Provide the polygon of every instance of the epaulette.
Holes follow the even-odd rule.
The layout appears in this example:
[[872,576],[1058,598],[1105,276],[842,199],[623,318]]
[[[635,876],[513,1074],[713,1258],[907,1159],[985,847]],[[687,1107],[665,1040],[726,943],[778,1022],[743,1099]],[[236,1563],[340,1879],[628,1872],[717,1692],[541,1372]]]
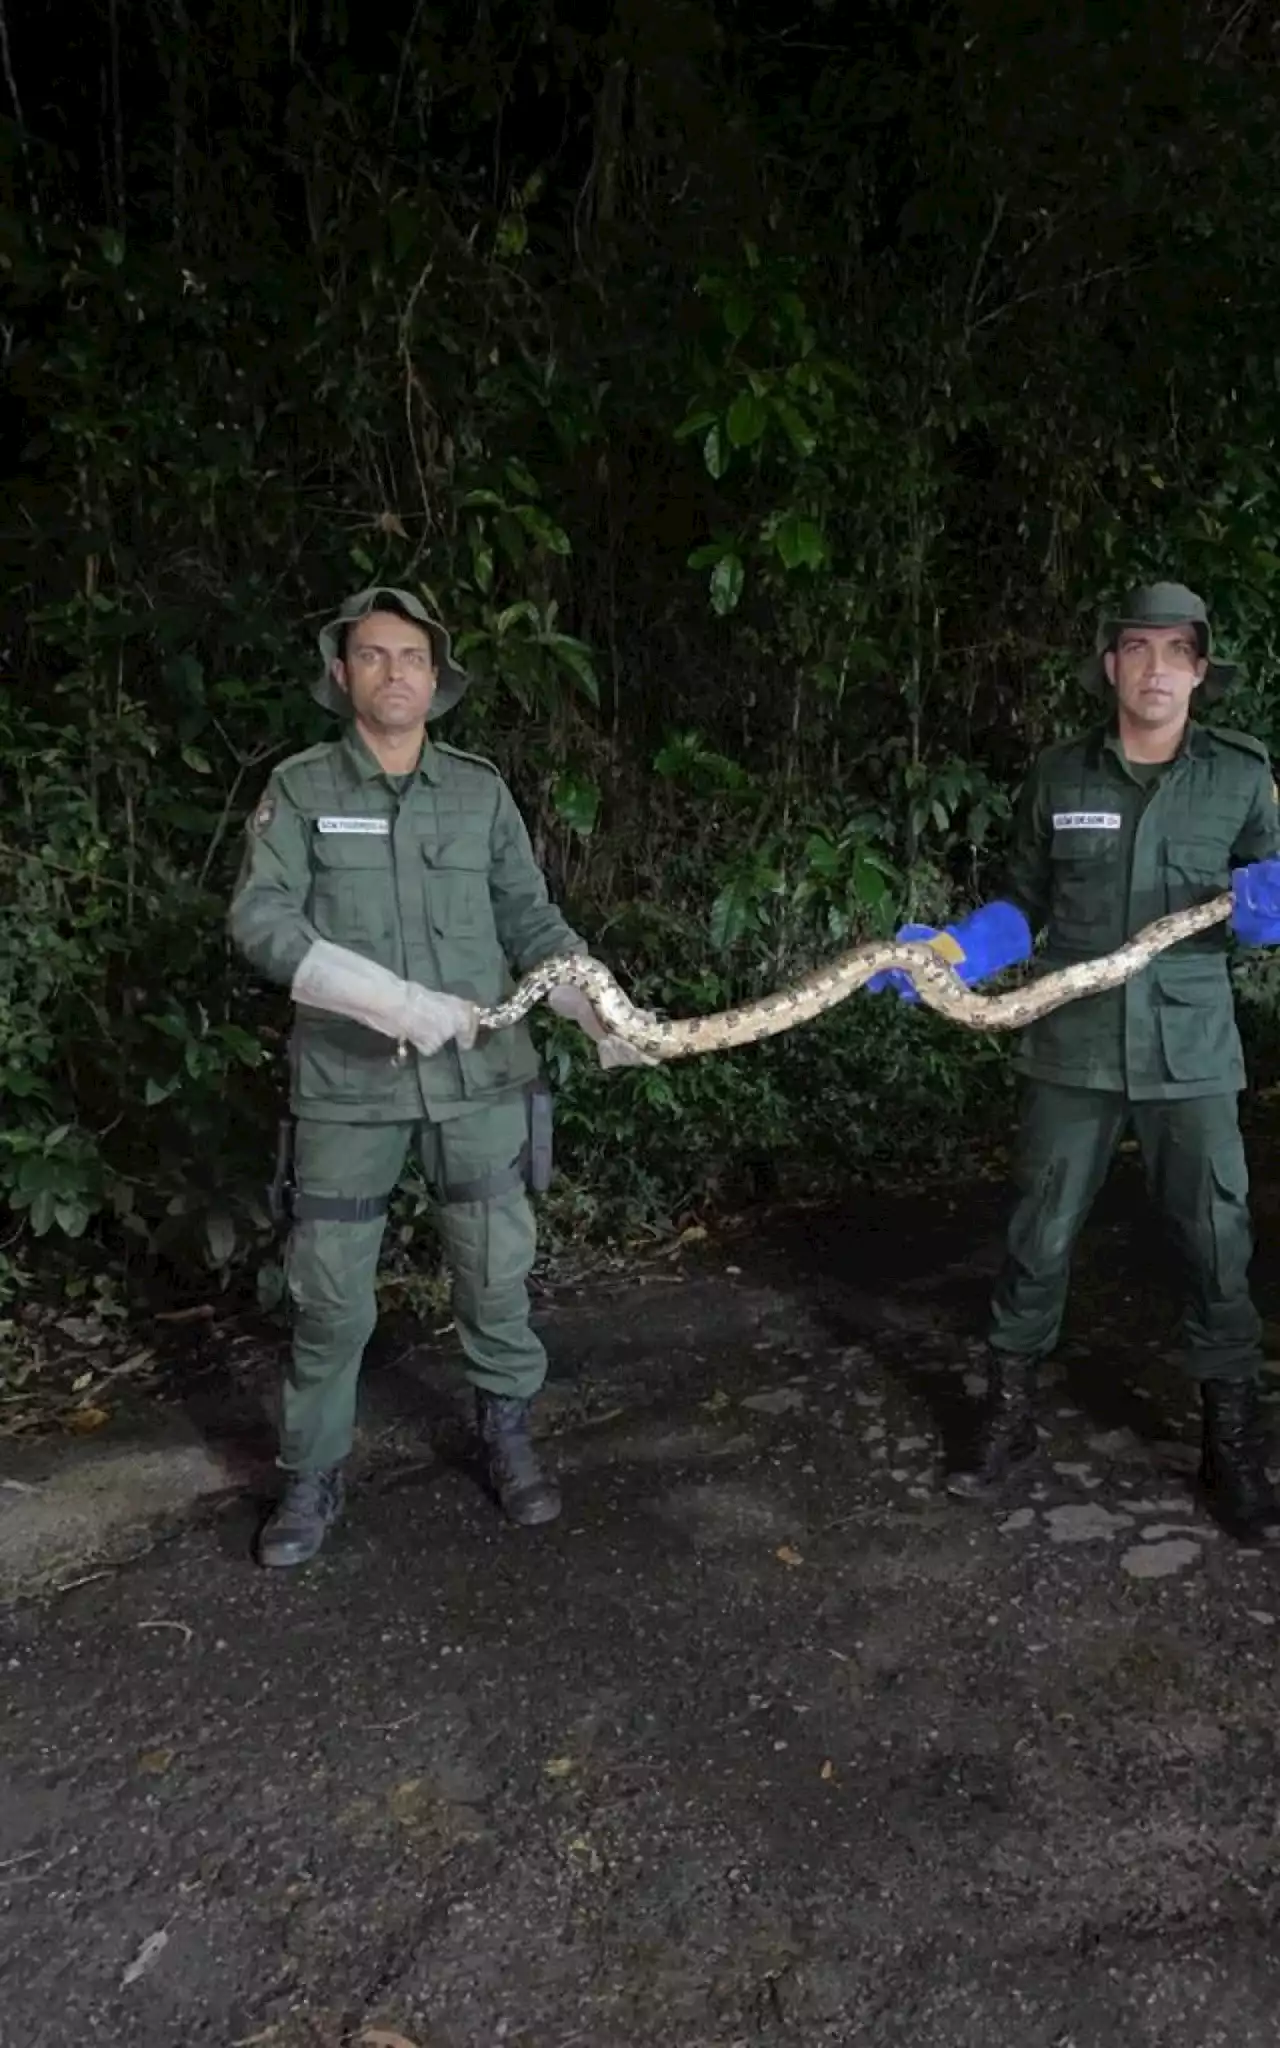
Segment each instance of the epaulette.
[[1249,754],[1267,764],[1271,760],[1268,746],[1254,735],[1236,730],[1214,726],[1205,726],[1201,729],[1214,739],[1228,746]]
[[288,788],[287,778],[291,770],[320,760],[332,752],[335,742],[321,742],[301,751],[279,762],[271,772],[266,785],[257,805],[246,821],[246,830],[251,837],[262,837],[274,821],[278,809],[277,786],[282,786],[290,803],[295,800]]
[[1050,743],[1038,751],[1032,763],[1033,769],[1067,760],[1072,754],[1088,748],[1096,743],[1100,735],[1094,731],[1076,734]]
[[494,762],[483,756],[463,750],[447,743],[433,740],[431,744],[439,753],[480,766],[501,780],[501,772]]
[[272,775],[280,775],[295,767],[317,761],[328,756],[342,743],[339,739],[317,743],[277,763]]

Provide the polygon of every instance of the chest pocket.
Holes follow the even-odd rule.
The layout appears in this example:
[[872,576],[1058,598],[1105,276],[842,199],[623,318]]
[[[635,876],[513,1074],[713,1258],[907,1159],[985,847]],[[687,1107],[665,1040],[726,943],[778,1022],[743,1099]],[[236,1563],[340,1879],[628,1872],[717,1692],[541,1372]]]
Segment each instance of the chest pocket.
[[390,839],[372,834],[317,834],[312,847],[313,872],[311,918],[320,934],[338,944],[380,943],[390,937],[395,923]]
[[1059,940],[1071,948],[1087,946],[1108,937],[1124,913],[1120,830],[1094,829],[1058,830],[1054,833],[1050,848],[1052,882],[1051,917]]
[[1230,887],[1230,851],[1224,841],[1177,836],[1165,841],[1164,856],[1166,907],[1170,913],[1207,901]]
[[495,931],[489,887],[491,861],[488,839],[465,835],[422,846],[425,875],[426,914],[432,932],[440,939],[494,939]]

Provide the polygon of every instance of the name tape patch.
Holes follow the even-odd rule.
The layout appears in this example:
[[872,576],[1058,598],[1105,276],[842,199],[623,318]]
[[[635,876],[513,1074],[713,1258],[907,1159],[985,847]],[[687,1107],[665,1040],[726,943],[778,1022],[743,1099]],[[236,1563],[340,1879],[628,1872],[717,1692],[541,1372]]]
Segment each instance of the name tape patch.
[[1053,814],[1052,822],[1055,830],[1094,830],[1117,831],[1121,829],[1122,819],[1120,814],[1111,812],[1070,811]]
[[330,816],[316,818],[317,831],[323,835],[352,834],[370,836],[390,836],[390,820],[385,817]]

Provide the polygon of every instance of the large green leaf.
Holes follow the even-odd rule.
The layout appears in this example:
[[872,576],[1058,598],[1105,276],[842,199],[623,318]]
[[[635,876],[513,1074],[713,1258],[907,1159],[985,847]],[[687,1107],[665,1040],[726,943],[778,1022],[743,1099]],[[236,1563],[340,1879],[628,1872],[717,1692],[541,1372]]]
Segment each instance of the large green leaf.
[[788,569],[803,567],[816,569],[825,566],[827,559],[827,546],[821,530],[814,520],[790,513],[780,524],[775,535],[775,545],[784,564]]
[[546,641],[560,663],[573,675],[592,704],[599,704],[599,682],[589,647],[582,641],[563,634],[551,634]]
[[723,426],[718,422],[709,430],[704,443],[704,461],[709,474],[718,481],[725,475],[731,458],[728,441]]
[[762,399],[751,389],[740,393],[731,405],[726,420],[727,437],[734,448],[745,448],[759,441],[767,425],[768,411]]
[[588,777],[572,773],[566,773],[558,777],[553,787],[552,798],[557,815],[577,833],[585,837],[594,830],[599,816],[601,793],[597,784]]
[[719,415],[715,410],[704,407],[700,407],[687,416],[675,430],[675,439],[682,441],[705,431],[718,420]]
[[566,556],[572,552],[571,542],[566,532],[537,505],[521,504],[514,508],[516,518],[531,537],[557,555]]
[[797,408],[790,400],[776,395],[771,402],[776,416],[784,428],[793,446],[800,455],[807,458],[813,454],[817,446],[817,437]]
[[722,310],[726,329],[733,340],[738,341],[748,332],[754,317],[754,310],[750,300],[743,293],[731,292],[725,299]]
[[746,931],[749,919],[748,902],[737,885],[731,885],[720,892],[713,903],[709,925],[710,942],[717,950],[725,951],[737,944]]
[[710,581],[710,597],[713,610],[720,616],[725,616],[736,608],[740,600],[744,583],[744,566],[740,556],[728,551],[720,557],[713,570]]

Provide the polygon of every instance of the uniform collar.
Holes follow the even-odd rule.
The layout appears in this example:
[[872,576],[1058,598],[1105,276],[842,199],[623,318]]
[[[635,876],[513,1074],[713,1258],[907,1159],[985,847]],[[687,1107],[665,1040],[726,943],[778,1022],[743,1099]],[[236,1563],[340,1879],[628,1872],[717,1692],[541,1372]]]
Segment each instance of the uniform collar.
[[[350,723],[344,735],[342,745],[352,771],[361,783],[368,783],[380,778],[386,779],[386,774],[355,725]],[[439,784],[441,774],[441,757],[428,737],[424,742],[416,773],[432,785]]]
[[[1090,735],[1089,744],[1093,765],[1100,765],[1104,756],[1108,754],[1123,773],[1128,766],[1121,751],[1117,723],[1111,719],[1094,728]],[[1184,758],[1204,759],[1212,752],[1213,744],[1211,733],[1193,720],[1189,722],[1179,749],[1167,765],[1171,767]]]

